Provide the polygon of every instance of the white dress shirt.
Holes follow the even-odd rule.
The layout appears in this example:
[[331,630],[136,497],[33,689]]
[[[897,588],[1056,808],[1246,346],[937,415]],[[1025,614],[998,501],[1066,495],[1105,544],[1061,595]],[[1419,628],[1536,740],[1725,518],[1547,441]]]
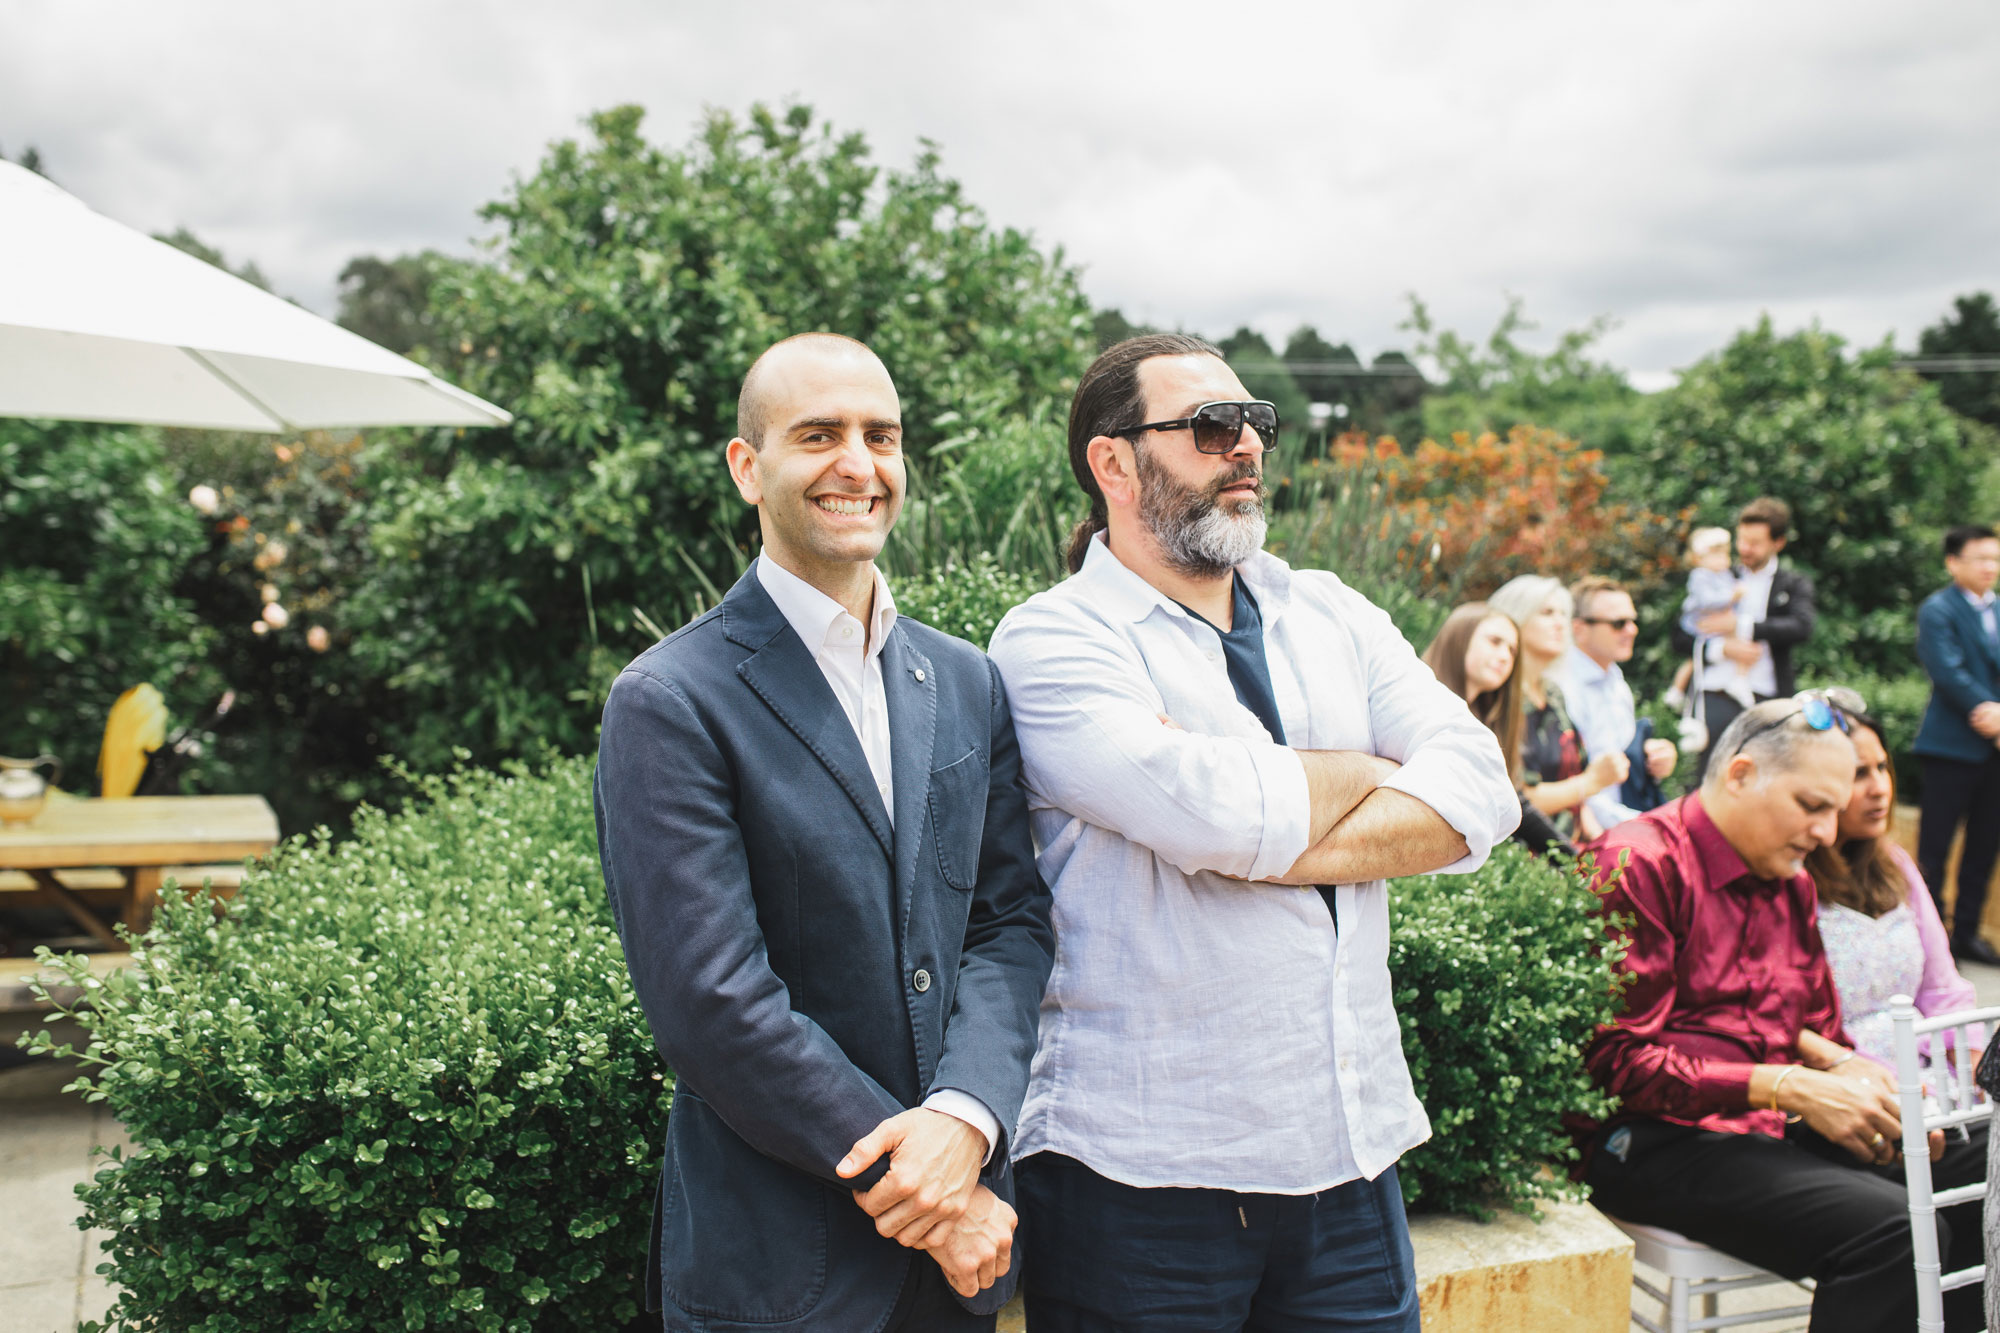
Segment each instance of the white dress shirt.
[[1743,594],[1736,607],[1737,622],[1736,637],[1756,644],[1760,655],[1754,664],[1744,667],[1723,657],[1721,639],[1711,641],[1708,650],[1708,665],[1704,671],[1703,690],[1720,692],[1739,679],[1747,685],[1753,695],[1765,697],[1775,696],[1777,689],[1774,663],[1769,644],[1754,640],[1755,627],[1766,618],[1773,581],[1778,568],[1778,558],[1774,556],[1759,570],[1742,569],[1737,578]]
[[1962,587],[1958,589],[1978,614],[1984,631],[1989,638],[2000,640],[2000,624],[1996,624],[1996,594],[1991,589],[1982,594],[1975,594]]
[[[1594,759],[1605,753],[1625,753],[1637,734],[1635,705],[1632,692],[1617,663],[1601,666],[1573,643],[1551,673],[1559,688],[1588,758]],[[1640,812],[1620,802],[1621,788],[1615,784],[1587,799],[1586,805],[1604,830],[1636,817]]]
[[[991,644],[1013,711],[1042,873],[1052,890],[1056,954],[1013,1157],[1055,1150],[1123,1183],[1303,1195],[1381,1173],[1431,1132],[1404,1063],[1388,968],[1389,915],[1382,881],[1337,887],[1338,930],[1314,888],[1247,883],[1284,874],[1307,848],[1311,808],[1302,761],[1236,699],[1217,633],[1122,565],[1098,535],[1081,572],[1008,613]],[[1465,837],[1470,853],[1448,869],[1470,871],[1518,824],[1519,806],[1495,737],[1419,660],[1384,613],[1325,571],[1296,571],[1262,553],[1236,568],[1259,604],[1271,682],[1288,740],[1302,749],[1368,751],[1403,764],[1386,785],[1424,801]]]
[[[893,827],[894,814],[889,723],[880,655],[897,617],[893,597],[879,569],[870,568],[874,581],[871,626],[865,628],[844,606],[761,553],[756,562],[758,580],[811,653],[857,736]],[[938,1089],[925,1098],[923,1106],[965,1120],[983,1135],[989,1160],[1001,1133],[997,1117],[977,1098],[959,1089]]]

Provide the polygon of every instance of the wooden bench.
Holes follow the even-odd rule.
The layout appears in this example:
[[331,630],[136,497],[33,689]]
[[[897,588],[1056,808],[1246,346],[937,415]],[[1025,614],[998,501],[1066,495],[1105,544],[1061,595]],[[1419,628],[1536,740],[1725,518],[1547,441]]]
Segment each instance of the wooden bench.
[[[20,958],[0,958],[0,1014],[24,1014],[49,1012],[55,999],[71,1005],[80,997],[82,991],[68,983],[64,974],[53,968],[48,968],[32,957]],[[130,964],[130,952],[88,954],[91,975],[102,978]],[[41,977],[50,987],[53,1000],[44,1000],[37,996],[30,984],[30,978]]]

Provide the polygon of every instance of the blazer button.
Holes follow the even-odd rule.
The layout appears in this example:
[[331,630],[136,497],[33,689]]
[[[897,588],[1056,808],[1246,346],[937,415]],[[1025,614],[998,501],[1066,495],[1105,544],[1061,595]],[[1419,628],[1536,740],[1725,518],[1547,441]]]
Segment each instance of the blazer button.
[[932,980],[931,975],[926,969],[919,968],[914,973],[912,979],[913,988],[919,993],[927,992],[931,985]]
[[914,679],[919,683],[925,682],[926,676],[925,671],[920,668],[914,671]]

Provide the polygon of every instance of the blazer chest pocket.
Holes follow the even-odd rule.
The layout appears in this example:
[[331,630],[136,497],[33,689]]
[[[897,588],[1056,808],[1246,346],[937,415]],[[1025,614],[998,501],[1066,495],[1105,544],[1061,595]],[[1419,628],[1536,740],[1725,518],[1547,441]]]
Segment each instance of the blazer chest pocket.
[[976,748],[955,761],[930,773],[928,800],[933,834],[941,875],[952,888],[969,891],[976,884],[988,792],[989,770],[983,754]]

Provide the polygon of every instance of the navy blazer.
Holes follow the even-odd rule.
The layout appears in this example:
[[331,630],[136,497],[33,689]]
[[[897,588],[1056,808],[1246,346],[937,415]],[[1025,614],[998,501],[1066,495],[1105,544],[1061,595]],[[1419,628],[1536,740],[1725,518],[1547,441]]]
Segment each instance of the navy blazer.
[[1972,729],[1969,715],[1978,703],[2000,699],[2000,649],[1985,632],[1980,616],[1955,583],[1928,596],[1918,611],[1917,653],[1934,686],[1913,750],[1918,755],[1980,764],[1995,754],[1994,743]]
[[[856,734],[814,659],[751,568],[718,606],[642,654],[617,678],[606,704],[594,790],[600,857],[628,968],[658,1047],[675,1075],[649,1277],[657,1278],[669,1330],[870,1330],[886,1320],[912,1262],[934,1261],[881,1236],[833,1169],[860,1137],[938,1088],[959,1088],[983,1101],[1009,1135],[1023,1102],[1053,950],[1049,894],[1035,866],[1017,747],[998,672],[978,649],[904,617],[897,619],[880,655],[891,731],[893,827]],[[1019,1248],[1012,1273],[965,1305],[976,1313],[997,1311],[1017,1285]],[[1003,1140],[981,1178],[1012,1205],[1013,1187]],[[858,1180],[864,1188],[887,1170],[885,1157]]]

